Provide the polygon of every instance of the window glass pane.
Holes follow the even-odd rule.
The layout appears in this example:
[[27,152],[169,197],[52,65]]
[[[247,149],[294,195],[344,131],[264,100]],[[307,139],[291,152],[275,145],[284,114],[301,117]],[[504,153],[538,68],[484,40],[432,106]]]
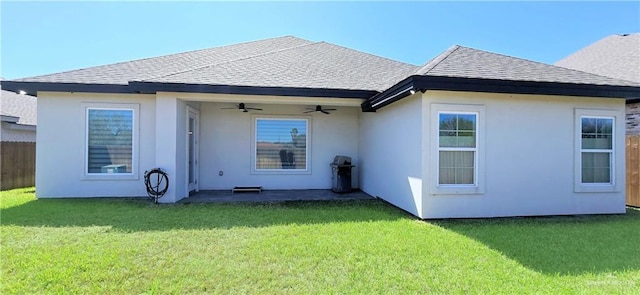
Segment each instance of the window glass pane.
[[582,118],[582,149],[612,149],[613,137],[613,119],[601,118]]
[[285,119],[257,119],[256,126],[256,169],[306,169],[307,145],[307,120]]
[[474,130],[476,129],[475,124],[476,126],[476,115],[472,114],[459,114],[458,117],[458,130]]
[[439,125],[440,129],[439,138],[439,147],[459,147],[476,148],[476,114],[451,114],[441,113],[439,116]]
[[476,145],[475,139],[476,141],[475,132],[473,131],[459,131],[457,135],[457,141],[455,146],[458,147],[465,147],[474,148]]
[[582,152],[582,183],[611,183],[611,153],[604,153]]
[[88,109],[88,124],[87,128],[88,142],[88,162],[87,173],[132,173],[133,127],[133,110],[122,110]]
[[457,115],[455,114],[440,114],[439,120],[440,130],[456,130],[457,122]]
[[474,184],[474,164],[475,152],[471,151],[439,151],[439,184]]

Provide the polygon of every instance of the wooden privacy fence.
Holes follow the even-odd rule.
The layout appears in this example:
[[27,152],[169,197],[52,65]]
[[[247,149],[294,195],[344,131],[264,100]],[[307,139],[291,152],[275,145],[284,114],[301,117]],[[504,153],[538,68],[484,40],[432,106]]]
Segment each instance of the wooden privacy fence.
[[632,206],[640,207],[640,135],[634,136],[626,136],[626,181],[627,185],[626,192],[626,204]]
[[31,142],[0,142],[0,189],[3,190],[33,186],[35,185],[35,143]]

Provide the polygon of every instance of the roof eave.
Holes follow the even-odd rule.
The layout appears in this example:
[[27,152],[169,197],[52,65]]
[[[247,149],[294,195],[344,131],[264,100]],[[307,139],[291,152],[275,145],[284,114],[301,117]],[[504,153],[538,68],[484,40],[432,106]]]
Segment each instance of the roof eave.
[[11,130],[30,131],[36,131],[37,127],[36,125],[21,124],[17,123],[5,122],[3,120],[2,125],[3,126]]
[[174,83],[131,81],[127,85],[117,84],[96,84],[74,83],[40,82],[10,81],[2,81],[2,89],[18,93],[23,92],[29,95],[36,96],[38,91],[65,92],[106,93],[127,93],[154,94],[157,92],[181,92],[204,93],[213,93],[247,95],[299,96],[304,97],[330,97],[364,99],[368,99],[380,92],[369,90],[335,89],[314,88],[282,87],[244,86]]
[[2,81],[2,89],[19,93],[23,92],[28,95],[37,96],[37,91],[66,92],[79,92],[102,93],[132,93],[132,92],[128,85],[116,84],[97,84],[75,83],[44,82],[11,81]]
[[10,123],[17,123],[19,121],[20,117],[16,116],[6,115],[0,115],[0,121]]
[[415,78],[419,76],[410,76],[401,81],[397,83],[393,86],[386,90],[368,99],[361,104],[362,112],[374,112],[378,109],[410,95],[412,90],[416,89],[416,83]]
[[374,111],[410,95],[412,90],[417,91],[438,90],[501,93],[548,95],[579,96],[614,98],[624,98],[631,102],[640,98],[640,87],[565,83],[551,82],[519,81],[488,79],[454,77],[434,76],[411,76],[402,81],[385,91],[366,101],[362,105],[363,111],[368,112]]
[[242,95],[261,95],[284,96],[315,97],[332,97],[362,99],[368,99],[377,94],[377,91],[367,90],[336,89],[318,88],[284,87],[248,86],[228,85],[194,84],[176,83],[152,82],[143,82],[135,81],[129,83],[130,87],[138,93],[175,92],[208,93],[233,94]]

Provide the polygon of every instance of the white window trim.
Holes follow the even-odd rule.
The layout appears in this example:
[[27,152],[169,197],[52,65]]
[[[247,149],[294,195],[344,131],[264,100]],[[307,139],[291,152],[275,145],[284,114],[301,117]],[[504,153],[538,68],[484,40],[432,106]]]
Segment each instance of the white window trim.
[[[127,104],[105,103],[82,103],[81,106],[82,111],[84,139],[83,141],[84,147],[84,155],[82,171],[83,180],[139,180],[138,164],[139,158],[138,154],[139,148],[138,140],[139,134],[139,104]],[[128,110],[133,111],[132,125],[132,164],[131,173],[117,173],[113,174],[103,173],[90,173],[87,171],[88,163],[88,142],[89,138],[88,134],[89,116],[89,110]]]
[[[430,193],[434,195],[459,195],[484,194],[485,182],[485,175],[484,171],[485,163],[485,109],[484,105],[443,104],[431,104],[430,153]],[[470,114],[476,115],[476,148],[441,148],[439,145],[439,115],[443,113]],[[463,150],[475,151],[474,158],[474,184],[439,184],[439,152],[446,150],[464,151]]]
[[[575,115],[574,128],[575,132],[574,137],[575,155],[574,162],[575,166],[574,175],[574,192],[620,192],[620,187],[617,177],[617,146],[616,142],[620,133],[619,123],[621,119],[621,115],[619,111],[583,109],[575,109]],[[590,118],[613,119],[612,146],[611,150],[593,149],[582,150],[582,118]],[[610,179],[610,183],[582,183],[582,154],[584,151],[589,152],[603,152],[610,153],[611,172]]]
[[[251,148],[252,152],[251,157],[251,174],[264,175],[264,174],[271,175],[298,175],[311,174],[311,155],[312,151],[311,146],[311,140],[312,120],[311,116],[281,115],[252,115],[252,133]],[[306,139],[306,169],[256,169],[256,156],[257,152],[256,148],[257,138],[257,122],[259,119],[274,120],[303,120],[307,122]]]

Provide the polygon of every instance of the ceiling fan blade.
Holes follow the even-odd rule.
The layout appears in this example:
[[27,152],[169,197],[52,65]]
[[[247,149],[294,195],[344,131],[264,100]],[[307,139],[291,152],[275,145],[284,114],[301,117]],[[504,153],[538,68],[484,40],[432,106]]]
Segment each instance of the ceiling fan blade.
[[225,108],[220,108],[223,109],[238,109],[238,107],[223,107]]
[[335,111],[338,109],[324,109],[322,110],[329,111]]
[[245,113],[249,111],[245,108],[245,110],[244,108],[242,112],[246,112]]
[[264,110],[260,108],[256,108],[246,107],[245,110],[256,110],[261,111]]
[[314,110],[310,110],[303,112],[304,113],[312,113],[317,111]]
[[325,110],[321,110],[319,111],[325,114],[331,114],[327,111]]

